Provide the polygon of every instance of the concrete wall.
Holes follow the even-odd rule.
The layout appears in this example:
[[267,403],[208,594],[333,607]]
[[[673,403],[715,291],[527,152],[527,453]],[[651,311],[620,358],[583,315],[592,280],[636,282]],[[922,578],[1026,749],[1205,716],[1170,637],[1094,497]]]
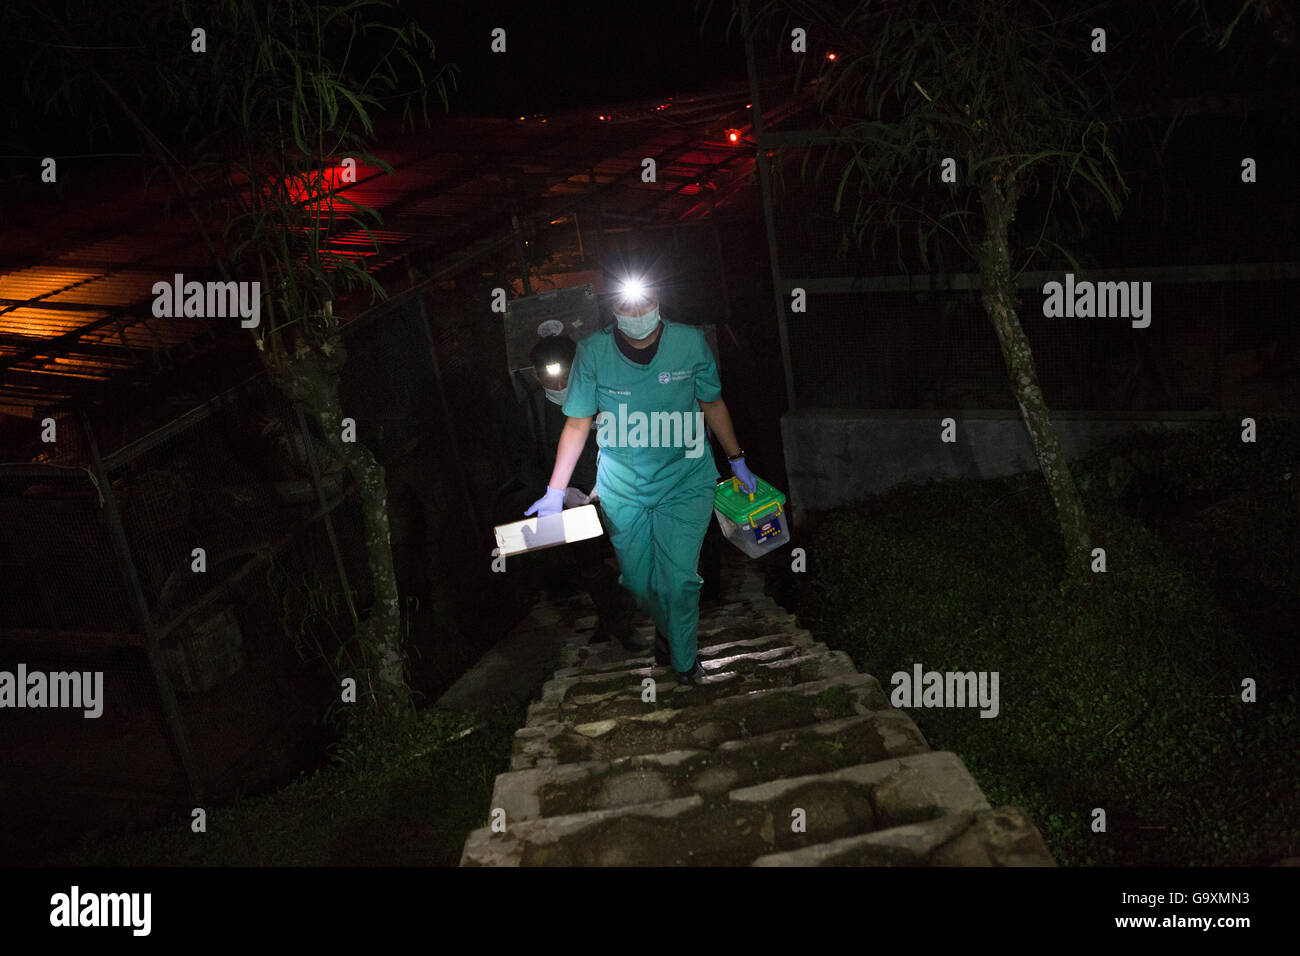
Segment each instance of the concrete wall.
[[[806,409],[783,416],[781,423],[791,503],[805,512],[842,507],[900,485],[937,479],[998,477],[1038,468],[1029,435],[1018,412],[946,410],[887,411],[830,409]],[[1196,422],[1222,419],[1219,412],[1119,413],[1056,412],[1052,417],[1068,459],[1081,458],[1122,436],[1136,431],[1185,427]],[[942,419],[950,417],[956,420],[956,443],[941,442]]]

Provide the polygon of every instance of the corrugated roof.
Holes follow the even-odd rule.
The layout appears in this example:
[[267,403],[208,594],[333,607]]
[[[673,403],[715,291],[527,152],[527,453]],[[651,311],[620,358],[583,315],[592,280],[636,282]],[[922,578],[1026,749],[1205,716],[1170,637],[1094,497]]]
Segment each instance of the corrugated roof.
[[[330,249],[365,261],[374,273],[418,249],[437,256],[439,244],[465,234],[486,235],[509,226],[509,215],[550,216],[599,191],[603,208],[648,222],[703,216],[749,179],[754,148],[726,144],[722,129],[743,124],[748,88],[738,86],[664,104],[631,104],[600,119],[587,111],[520,121],[456,117],[436,119],[434,129],[404,136],[374,150],[395,172],[358,168],[359,183],[342,188],[348,199],[377,209],[383,218],[369,236],[356,228],[330,237]],[[39,408],[69,405],[77,396],[93,398],[97,386],[141,377],[212,348],[239,347],[238,319],[155,318],[153,284],[184,273],[186,280],[212,280],[210,256],[193,221],[186,215],[164,213],[161,189],[119,190],[118,197],[50,211],[31,226],[34,242],[0,250],[0,412],[34,415]],[[657,183],[641,182],[641,162],[645,156],[658,157]],[[44,249],[37,262],[23,248]]]

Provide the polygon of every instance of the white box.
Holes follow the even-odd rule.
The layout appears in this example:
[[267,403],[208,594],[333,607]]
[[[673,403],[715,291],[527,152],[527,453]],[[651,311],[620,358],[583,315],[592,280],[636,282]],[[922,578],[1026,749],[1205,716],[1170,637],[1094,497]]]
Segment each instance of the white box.
[[520,521],[494,527],[497,546],[502,557],[534,551],[600,536],[603,532],[595,505],[588,504],[578,507],[566,509],[558,514],[541,517],[533,517]]

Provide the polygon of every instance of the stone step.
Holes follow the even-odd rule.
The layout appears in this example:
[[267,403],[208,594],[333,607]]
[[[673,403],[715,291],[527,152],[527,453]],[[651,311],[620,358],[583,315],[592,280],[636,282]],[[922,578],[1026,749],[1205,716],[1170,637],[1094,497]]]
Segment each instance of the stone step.
[[[590,643],[598,621],[585,594],[536,606],[525,624],[560,648],[561,664],[528,711],[527,725],[516,732],[510,771],[497,776],[491,809],[504,813],[505,833],[479,828],[467,839],[461,865],[1056,865],[1033,824],[1015,807],[992,808],[956,754],[932,751],[907,712],[892,708],[876,678],[856,672],[849,656],[826,647],[764,593],[764,577],[755,564],[728,547],[723,554],[723,596],[700,607],[699,657],[710,679],[700,686],[679,685],[673,669],[654,666],[652,649],[634,655],[615,642]],[[647,615],[637,614],[633,627],[648,642],[655,630]],[[655,680],[656,702],[642,702],[644,679]]]
[[700,627],[708,627],[713,622],[723,622],[738,618],[760,616],[770,616],[782,619],[794,619],[795,615],[790,614],[772,599],[762,594],[736,595],[736,600],[701,605],[699,615]]
[[721,744],[715,751],[695,749],[510,772],[497,776],[491,806],[504,809],[509,820],[520,821],[687,797],[695,793],[707,796],[777,778],[806,775],[927,752],[930,748],[907,713],[897,710],[830,720]]
[[[616,642],[602,642],[573,651],[567,647],[562,655],[562,666],[554,673],[557,678],[576,676],[580,674],[627,671],[646,666],[652,659],[652,648],[639,655],[630,652]],[[762,651],[795,646],[812,646],[814,642],[811,633],[805,630],[782,631],[761,637],[699,645],[698,654],[705,662],[725,653],[742,653],[746,650]],[[720,631],[703,638],[710,641],[715,636],[726,636]]]
[[[787,643],[812,643],[813,639],[807,630],[800,628],[793,616],[771,612],[759,616],[719,619],[713,623],[702,621],[697,636],[697,647],[705,654],[707,648],[723,644],[787,635]],[[618,664],[625,660],[639,660],[638,656],[628,651],[615,641],[605,641],[595,644],[590,643],[592,631],[579,632],[575,630],[566,642],[561,654],[561,667],[589,667],[597,669]],[[632,628],[638,637],[650,645],[656,632],[652,624]],[[650,658],[653,649],[651,645],[643,654]]]
[[[699,628],[703,630],[714,627],[743,622],[747,619],[761,618],[769,618],[775,621],[794,621],[797,617],[785,611],[779,604],[764,596],[759,595],[750,598],[734,601],[701,605],[699,612]],[[633,615],[633,625],[640,628],[648,627],[653,628],[653,621],[648,615],[638,612]]]
[[743,610],[758,611],[774,609],[783,610],[777,602],[763,591],[762,585],[720,596],[715,601],[702,601],[700,608],[701,617],[705,618],[712,614],[724,614],[739,613]]
[[814,723],[820,720],[891,709],[888,698],[874,677],[855,673],[795,686],[767,689],[740,697],[723,697],[708,707],[659,708],[642,715],[610,718],[586,724],[551,723],[522,728],[515,734],[511,771],[561,763],[572,763],[686,749],[711,749],[724,742]]
[[576,590],[573,594],[538,600],[533,606],[533,612],[542,612],[539,616],[544,617],[555,615],[571,614],[575,612],[582,613],[580,609],[585,606],[592,607],[589,595],[584,591]]
[[[761,658],[776,652],[737,655],[701,663],[709,677],[705,683],[693,686],[679,683],[676,672],[670,668],[650,667],[615,675],[593,675],[589,683],[577,677],[548,682],[549,697],[529,706],[526,725],[531,726],[558,721],[583,725],[613,717],[627,717],[649,713],[657,709],[704,708],[721,699],[777,687],[794,686],[855,673],[853,662],[843,651],[831,652],[822,646],[785,657],[764,662]],[[655,701],[645,701],[643,682],[646,678],[655,681]]]
[[699,614],[702,623],[713,619],[728,618],[759,614],[773,614],[785,617],[793,617],[777,602],[761,592],[749,592],[710,602],[701,602]]
[[765,855],[754,861],[756,866],[1053,866],[1057,865],[1038,830],[1019,808],[1006,806],[994,809],[944,814],[934,819],[829,841],[799,849]]
[[[632,681],[639,686],[642,678],[653,671],[662,671],[667,668],[654,664],[652,656],[648,654],[619,662],[624,666],[581,667],[561,668],[555,672],[555,676],[544,684],[539,700],[543,702],[561,699],[574,694],[600,693],[625,687]],[[700,649],[698,656],[703,667],[712,674],[728,671],[743,672],[751,670],[760,663],[830,652],[826,645],[817,643],[798,644],[776,639],[760,639],[762,646],[755,642],[735,642]]]
[[513,822],[507,816],[504,834],[481,828],[470,835],[462,859],[462,865],[745,865],[771,853],[797,850],[838,839],[924,821],[941,815],[990,809],[987,801],[958,758],[949,752],[933,752],[850,767],[812,776],[783,779],[731,791],[710,800],[699,795],[607,810]]
[[741,591],[756,589],[762,590],[766,575],[755,569],[742,567],[739,569],[722,575],[720,593],[725,596]]
[[[743,617],[773,614],[782,619],[794,617],[759,588],[709,601],[702,601],[699,610],[699,618],[702,628],[711,619],[728,621]],[[590,630],[596,626],[597,618],[590,600],[583,595],[560,602],[540,604],[541,614],[555,617],[565,614],[572,615],[577,630]],[[633,625],[639,628],[654,627],[650,615],[636,610],[633,614]]]
[[707,613],[739,603],[765,608],[779,606],[765,591],[765,583],[758,579],[748,579],[725,591],[716,598],[701,601],[701,612]]

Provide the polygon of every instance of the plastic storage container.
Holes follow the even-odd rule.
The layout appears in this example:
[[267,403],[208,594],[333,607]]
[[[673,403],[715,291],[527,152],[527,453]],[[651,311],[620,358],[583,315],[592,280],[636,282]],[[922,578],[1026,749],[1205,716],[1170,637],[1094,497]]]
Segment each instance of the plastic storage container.
[[756,476],[756,491],[751,496],[740,489],[739,479],[731,478],[717,485],[714,498],[715,513],[724,536],[734,545],[751,557],[759,557],[790,541],[784,506],[787,497],[779,490]]

